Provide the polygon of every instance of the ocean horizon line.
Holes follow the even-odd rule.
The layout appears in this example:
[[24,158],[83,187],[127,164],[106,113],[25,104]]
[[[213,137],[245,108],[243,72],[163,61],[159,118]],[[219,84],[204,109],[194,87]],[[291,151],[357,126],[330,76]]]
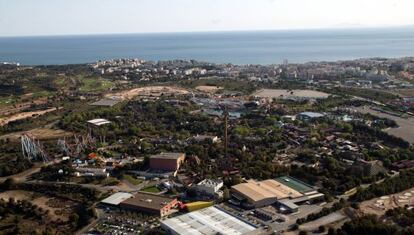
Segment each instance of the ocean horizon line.
[[183,33],[94,35],[68,36],[16,37],[0,38],[0,61],[15,62],[25,65],[48,65],[79,64],[92,63],[96,61],[117,58],[138,58],[149,61],[161,61],[178,59],[204,61],[217,64],[227,64],[244,65],[251,64],[262,65],[279,64],[286,59],[293,63],[320,62],[329,62],[351,60],[362,58],[397,58],[414,56],[414,27],[393,27],[389,28],[350,29],[346,30],[336,29],[307,30],[247,31]]
[[72,37],[88,37],[111,36],[125,36],[132,35],[130,36],[143,35],[177,35],[184,34],[182,35],[191,34],[220,34],[245,33],[262,32],[264,33],[269,32],[269,33],[276,32],[289,32],[328,31],[343,31],[341,30],[349,31],[372,30],[377,30],[382,29],[386,30],[411,28],[414,29],[414,24],[410,25],[383,26],[374,26],[342,27],[326,27],[304,28],[292,28],[270,29],[257,29],[235,30],[222,30],[200,31],[178,31],[142,32],[108,33],[77,34],[52,34],[48,35],[44,34],[32,35],[6,35],[4,36],[0,35],[0,39],[19,38],[49,38]]

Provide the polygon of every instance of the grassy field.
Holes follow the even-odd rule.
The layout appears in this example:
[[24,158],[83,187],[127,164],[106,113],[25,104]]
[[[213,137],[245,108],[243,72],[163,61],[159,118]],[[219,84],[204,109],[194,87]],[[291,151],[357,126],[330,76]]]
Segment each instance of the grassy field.
[[142,183],[143,181],[134,177],[130,175],[125,174],[124,176],[123,174],[123,178],[131,184],[134,185],[138,185]]
[[253,85],[253,84],[247,81],[241,80],[222,79],[214,78],[210,78],[208,79],[203,79],[192,81],[180,81],[179,84],[185,87],[189,88],[196,89],[196,87],[210,86],[223,88],[223,90],[240,92],[244,94],[249,94],[255,91],[256,89]]
[[162,192],[155,186],[150,186],[152,187],[148,187],[141,190],[143,192],[153,193],[157,193]]
[[6,97],[0,97],[0,107],[3,106],[11,105],[15,103],[17,100],[17,98],[13,96],[8,96]]
[[112,87],[113,85],[114,84],[110,81],[104,79],[94,78],[85,78],[81,79],[82,84],[79,88],[79,91],[85,92],[96,91],[105,91]]

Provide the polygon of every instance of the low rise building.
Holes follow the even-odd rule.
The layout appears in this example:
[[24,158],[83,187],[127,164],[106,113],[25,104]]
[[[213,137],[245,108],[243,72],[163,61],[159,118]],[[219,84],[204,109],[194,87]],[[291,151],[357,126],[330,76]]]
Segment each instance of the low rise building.
[[211,141],[212,143],[216,143],[220,141],[220,140],[217,136],[203,135],[197,135],[191,138],[192,143],[193,142],[200,143],[200,142]]
[[383,164],[382,162],[378,160],[368,161],[361,159],[357,159],[354,163],[351,168],[351,172],[354,174],[364,176],[375,176],[381,173],[385,174],[387,172],[385,168],[384,169]]
[[130,210],[138,212],[156,215],[163,217],[170,214],[173,208],[177,206],[178,202],[176,198],[171,198],[157,195],[142,193],[136,193],[130,198],[123,201],[119,204],[122,209]]
[[396,162],[392,164],[392,168],[397,171],[404,169],[414,168],[414,160],[401,160],[403,161]]
[[86,122],[90,125],[97,126],[101,126],[106,125],[112,123],[106,119],[93,119]]
[[106,168],[84,168],[80,167],[75,169],[75,176],[80,177],[84,176],[95,177],[109,177],[109,173],[106,170]]
[[297,115],[297,119],[301,120],[302,121],[308,122],[310,121],[314,121],[321,118],[325,117],[325,115],[321,113],[311,112],[303,112]]
[[283,205],[294,213],[298,208],[292,204],[299,204],[308,201],[312,201],[321,199],[325,196],[310,186],[298,180],[288,176],[280,177],[280,178],[261,181],[249,180],[248,182],[232,186],[231,190],[232,198],[230,202],[236,205],[239,205],[245,208],[259,208],[274,204]]
[[94,119],[87,121],[88,133],[92,136],[99,138],[100,142],[106,142],[106,138],[105,131],[103,128],[103,127],[108,125],[111,124],[111,120],[110,122],[109,120],[100,118],[101,119]]
[[150,165],[150,169],[154,170],[169,171],[175,171],[179,169],[180,165],[184,162],[185,158],[185,154],[183,153],[162,153],[160,154],[154,155],[150,157],[149,163]]
[[249,207],[256,208],[262,207],[276,203],[278,199],[293,198],[302,196],[302,194],[274,180],[270,179],[269,180],[259,181],[261,182],[251,180],[246,183],[235,185],[231,187],[232,196],[242,203],[245,207]]
[[198,183],[195,187],[196,191],[202,194],[212,195],[212,196],[216,195],[223,186],[223,182],[222,180],[218,180],[204,179],[204,180]]

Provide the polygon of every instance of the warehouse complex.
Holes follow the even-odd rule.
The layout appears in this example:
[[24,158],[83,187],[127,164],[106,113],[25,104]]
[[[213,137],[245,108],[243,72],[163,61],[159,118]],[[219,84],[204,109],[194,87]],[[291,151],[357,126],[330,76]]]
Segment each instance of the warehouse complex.
[[318,192],[310,186],[298,180],[291,177],[286,176],[280,178],[261,181],[249,180],[248,182],[232,186],[231,191],[232,196],[231,203],[247,208],[258,208],[274,204],[280,205],[284,207],[289,211],[294,212],[298,210],[297,204],[307,201],[317,200],[323,198],[324,195]]
[[161,222],[161,227],[166,230],[169,234],[176,235],[214,235],[218,234],[227,235],[240,235],[255,234],[256,227],[231,215],[216,207],[212,206],[207,208],[165,220]]

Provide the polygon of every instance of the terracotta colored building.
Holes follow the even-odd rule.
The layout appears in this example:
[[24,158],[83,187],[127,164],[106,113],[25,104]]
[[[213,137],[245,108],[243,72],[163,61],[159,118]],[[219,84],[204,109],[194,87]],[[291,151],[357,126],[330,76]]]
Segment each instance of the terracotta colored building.
[[161,196],[151,194],[141,193],[137,193],[130,198],[123,201],[119,204],[122,209],[130,210],[149,214],[156,215],[163,217],[171,213],[171,209],[177,206],[178,202],[176,198],[172,198]]
[[184,162],[185,158],[185,154],[183,153],[163,153],[155,155],[154,155],[150,157],[150,162],[149,160],[150,165],[150,169],[154,170],[171,171],[175,171],[179,169],[180,165]]

